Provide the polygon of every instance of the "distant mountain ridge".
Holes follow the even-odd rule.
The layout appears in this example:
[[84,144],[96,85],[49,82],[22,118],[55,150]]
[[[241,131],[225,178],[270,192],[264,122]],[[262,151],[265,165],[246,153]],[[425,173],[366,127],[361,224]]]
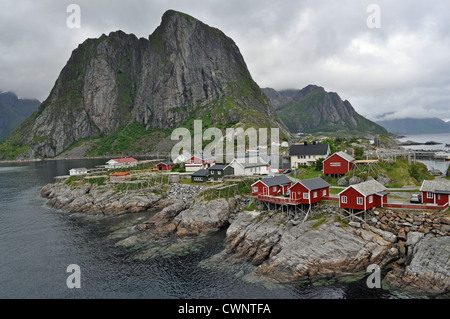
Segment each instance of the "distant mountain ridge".
[[280,118],[292,133],[315,133],[319,132],[328,133],[335,132],[343,133],[365,135],[388,134],[387,130],[379,125],[369,120],[357,113],[349,101],[343,101],[336,92],[326,92],[324,88],[316,85],[310,85],[300,90],[289,90],[277,91],[271,88],[266,88],[262,90],[270,100]]
[[426,118],[422,119],[410,118],[405,118],[399,119],[377,121],[377,123],[385,128],[391,132],[397,134],[409,135],[416,134],[425,134],[446,133],[450,133],[450,122],[446,122],[438,118]]
[[40,104],[40,101],[33,99],[19,99],[15,93],[11,92],[0,92],[0,141],[4,140],[7,136],[27,118],[35,111],[36,111]]

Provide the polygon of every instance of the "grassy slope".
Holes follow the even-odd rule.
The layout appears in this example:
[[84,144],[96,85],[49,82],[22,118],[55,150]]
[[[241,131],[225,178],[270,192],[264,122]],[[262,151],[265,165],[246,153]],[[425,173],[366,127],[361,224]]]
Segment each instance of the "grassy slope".
[[356,120],[358,124],[358,128],[356,130],[352,129],[350,123],[344,119],[345,124],[335,124],[325,119],[321,119],[318,126],[311,127],[311,123],[314,119],[311,113],[311,109],[317,108],[319,104],[323,102],[326,98],[327,94],[323,89],[318,88],[306,94],[301,100],[295,101],[279,107],[277,111],[280,117],[287,127],[293,132],[302,131],[301,128],[307,128],[303,130],[306,133],[330,133],[335,134],[339,132],[344,132],[352,134],[371,132],[381,134],[387,134],[387,131],[382,127],[377,124],[372,122],[357,113]]

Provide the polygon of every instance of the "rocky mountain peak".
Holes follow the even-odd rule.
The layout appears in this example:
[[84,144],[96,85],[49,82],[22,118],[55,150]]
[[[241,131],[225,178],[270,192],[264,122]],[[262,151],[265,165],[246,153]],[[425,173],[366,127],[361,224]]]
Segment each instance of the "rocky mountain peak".
[[281,127],[283,134],[289,134],[277,116],[270,102],[252,78],[238,47],[233,40],[220,31],[184,13],[168,10],[162,17],[161,23],[147,40],[118,30],[94,39],[87,39],[74,50],[66,65],[62,70],[52,90],[33,117],[20,128],[14,140],[7,141],[11,146],[18,145],[27,150],[20,156],[27,157],[55,156],[79,140],[95,137],[102,138],[110,135],[128,124],[137,122],[147,130],[170,130],[197,119],[206,119],[209,125],[228,127],[235,125],[247,127]]

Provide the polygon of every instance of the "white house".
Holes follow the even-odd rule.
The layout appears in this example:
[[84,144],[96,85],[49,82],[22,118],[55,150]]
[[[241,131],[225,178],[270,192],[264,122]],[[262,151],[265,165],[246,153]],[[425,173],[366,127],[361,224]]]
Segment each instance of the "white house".
[[121,168],[132,167],[137,166],[138,162],[137,160],[131,157],[127,158],[124,158],[112,159],[107,162],[105,167],[109,169]]
[[88,174],[88,172],[87,168],[73,168],[69,170],[69,172],[70,176],[79,175],[84,175]]
[[261,175],[270,173],[270,164],[264,161],[259,158],[255,158],[252,160],[249,159],[246,161],[235,159],[228,165],[234,168],[234,175]]
[[290,151],[290,156],[291,168],[297,168],[301,166],[309,166],[314,165],[316,160],[321,158],[326,159],[330,154],[330,148],[328,144],[321,144],[313,142],[312,144],[305,143],[303,144],[296,144],[291,146]]

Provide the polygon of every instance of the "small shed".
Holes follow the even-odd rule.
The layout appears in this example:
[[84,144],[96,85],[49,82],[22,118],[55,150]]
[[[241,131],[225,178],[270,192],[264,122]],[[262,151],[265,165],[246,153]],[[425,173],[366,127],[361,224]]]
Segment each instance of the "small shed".
[[231,166],[227,164],[215,164],[209,168],[210,178],[215,181],[219,181],[223,179],[224,176],[234,175],[234,168]]
[[110,175],[110,182],[115,183],[123,182],[129,180],[130,176],[130,173],[128,172],[115,172]]
[[171,171],[173,168],[175,164],[174,162],[169,162],[170,161],[166,162],[161,162],[156,165],[157,170],[160,171]]
[[73,168],[69,170],[69,172],[70,176],[83,175],[89,174],[88,173],[88,172],[87,168]]
[[201,169],[191,174],[191,181],[194,182],[199,182],[204,183],[208,181],[210,176],[209,170],[205,169]]

